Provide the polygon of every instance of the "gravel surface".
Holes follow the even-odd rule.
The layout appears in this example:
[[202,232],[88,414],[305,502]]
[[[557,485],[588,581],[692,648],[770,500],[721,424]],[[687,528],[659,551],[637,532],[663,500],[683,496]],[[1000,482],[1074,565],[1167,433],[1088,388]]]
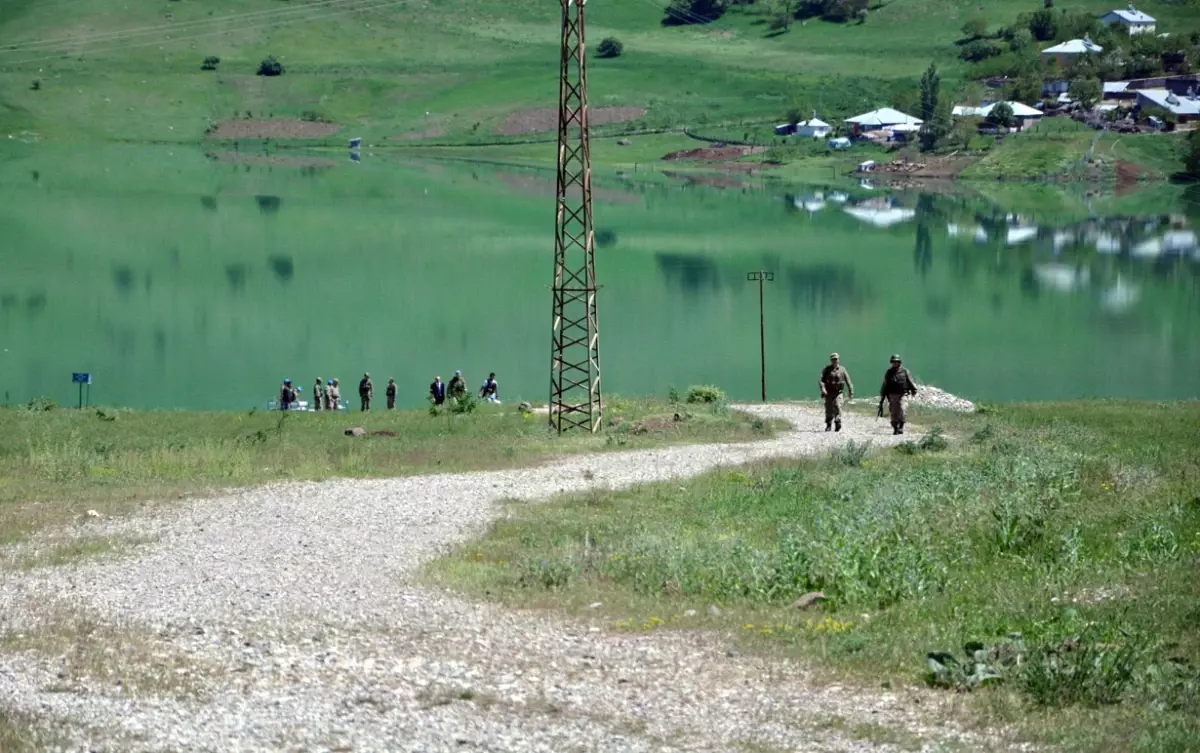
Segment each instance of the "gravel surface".
[[614,487],[683,476],[763,458],[822,453],[850,439],[894,444],[887,422],[849,416],[843,433],[825,433],[819,407],[749,406],[750,412],[792,420],[796,430],[760,443],[703,445],[565,458],[531,469],[378,480],[345,480],[270,486],[159,509],[147,517],[86,522],[66,535],[134,537],[144,542],[118,556],[94,558],[64,566],[13,570],[20,547],[0,552],[0,706],[34,714],[68,736],[64,750],[145,751],[688,751],[775,750],[842,751],[887,749],[881,738],[975,745],[982,740],[947,723],[937,697],[839,687],[817,682],[801,665],[735,653],[727,635],[710,632],[612,633],[589,620],[566,620],[471,603],[413,582],[416,569],[502,514],[501,498],[537,499],[597,486]]

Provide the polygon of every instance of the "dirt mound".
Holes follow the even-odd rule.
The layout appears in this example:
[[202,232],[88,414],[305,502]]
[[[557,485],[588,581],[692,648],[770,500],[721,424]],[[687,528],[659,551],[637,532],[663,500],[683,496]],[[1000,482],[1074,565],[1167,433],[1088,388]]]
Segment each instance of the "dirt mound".
[[672,152],[662,157],[663,161],[720,161],[735,160],[748,155],[764,152],[765,147],[721,144],[716,144],[712,146]]
[[[504,135],[516,135],[557,130],[558,108],[531,108],[516,112],[509,116],[496,131]],[[595,126],[632,121],[642,117],[647,110],[642,107],[593,107],[588,110],[589,126]]]
[[1124,160],[1117,160],[1114,166],[1116,177],[1116,184],[1115,189],[1117,194],[1124,194],[1129,192],[1136,188],[1140,179],[1146,174],[1140,166]]
[[234,120],[219,123],[207,133],[210,138],[221,139],[272,138],[279,139],[313,139],[326,137],[340,130],[342,126],[332,123],[297,120]]

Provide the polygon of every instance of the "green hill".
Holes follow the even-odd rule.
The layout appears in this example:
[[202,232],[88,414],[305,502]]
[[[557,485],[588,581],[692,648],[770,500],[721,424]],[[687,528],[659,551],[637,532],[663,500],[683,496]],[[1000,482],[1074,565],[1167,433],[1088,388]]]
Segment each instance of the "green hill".
[[[22,139],[193,142],[222,121],[251,119],[236,134],[294,136],[286,126],[264,127],[261,121],[297,118],[342,125],[337,140],[353,134],[376,144],[427,141],[487,142],[552,128],[552,114],[533,110],[555,106],[560,9],[556,0],[126,0],[9,0],[0,6],[0,133]],[[995,28],[1043,5],[1035,0],[992,0],[982,12],[978,3],[955,0],[885,0],[872,5],[864,24],[797,20],[785,34],[770,30],[763,2],[735,6],[715,23],[687,26],[663,26],[665,0],[603,0],[589,4],[589,38],[594,48],[605,36],[619,37],[626,51],[620,58],[591,60],[591,100],[594,107],[611,107],[609,130],[731,123],[778,119],[790,106],[819,107],[828,119],[911,99],[922,70],[935,59],[951,87],[967,72],[957,55],[963,22],[983,12]],[[1164,30],[1197,26],[1194,2],[1145,2]],[[274,54],[287,70],[281,77],[255,76],[260,60]],[[1100,13],[1125,4],[1116,0],[1070,2],[1070,9]],[[200,70],[207,56],[221,58],[215,70]]]

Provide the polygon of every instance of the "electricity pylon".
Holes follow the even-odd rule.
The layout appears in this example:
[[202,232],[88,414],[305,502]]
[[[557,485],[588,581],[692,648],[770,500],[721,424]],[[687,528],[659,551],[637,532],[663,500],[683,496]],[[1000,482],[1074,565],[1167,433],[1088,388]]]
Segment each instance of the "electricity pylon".
[[589,146],[584,8],[586,0],[562,0],[562,24],[559,88],[557,183],[551,374],[549,410],[551,426],[559,433],[578,427],[595,433],[602,426],[602,411],[597,313],[590,152]]

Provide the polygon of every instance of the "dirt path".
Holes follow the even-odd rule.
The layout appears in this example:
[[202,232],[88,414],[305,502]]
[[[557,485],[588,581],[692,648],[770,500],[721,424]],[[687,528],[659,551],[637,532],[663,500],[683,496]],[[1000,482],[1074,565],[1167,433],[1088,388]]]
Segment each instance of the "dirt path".
[[755,444],[701,445],[563,459],[545,467],[508,471],[265,487],[169,509],[154,517],[106,523],[87,534],[148,540],[121,557],[89,559],[68,566],[13,570],[14,553],[0,550],[0,706],[31,713],[47,727],[61,726],[81,749],[125,751],[264,751],[287,750],[396,751],[847,751],[889,748],[878,740],[981,742],[932,718],[929,707],[901,694],[818,685],[798,664],[730,654],[726,636],[698,633],[615,634],[595,625],[475,604],[420,586],[413,577],[417,568],[501,515],[500,498],[542,499],[557,493],[682,477],[762,458],[820,453],[851,439],[893,444],[887,423],[851,416],[842,434],[823,433],[819,408],[792,405],[751,407],[746,410],[791,420],[797,429]]

